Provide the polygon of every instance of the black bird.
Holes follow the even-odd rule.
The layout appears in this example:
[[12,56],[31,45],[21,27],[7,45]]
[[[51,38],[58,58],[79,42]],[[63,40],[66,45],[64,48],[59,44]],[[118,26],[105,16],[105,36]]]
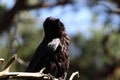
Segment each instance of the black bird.
[[[45,21],[43,25],[44,29],[44,33],[45,35],[43,40],[40,44],[36,50],[36,51],[28,67],[27,68],[26,72],[38,72],[45,67],[46,68],[44,72],[44,73],[52,75],[52,76],[61,80],[65,80],[66,79],[67,71],[67,70],[69,66],[69,51],[68,47],[70,42],[69,36],[67,34],[65,30],[65,28],[62,22],[58,19],[52,17],[48,17]],[[37,80],[36,78],[35,80]]]

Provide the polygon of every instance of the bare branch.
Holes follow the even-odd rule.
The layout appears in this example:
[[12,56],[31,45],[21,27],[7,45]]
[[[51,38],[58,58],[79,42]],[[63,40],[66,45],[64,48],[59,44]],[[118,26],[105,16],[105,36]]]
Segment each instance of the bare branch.
[[5,71],[0,72],[0,78],[3,77],[9,77],[9,79],[22,78],[41,78],[50,80],[51,78],[46,74],[44,74],[40,72],[33,73],[23,72],[11,72],[7,71],[3,70]]
[[[3,78],[15,79],[18,78],[38,78],[39,80],[39,78],[43,80],[47,80],[45,79],[50,80],[52,79],[51,76],[47,75],[49,74],[45,74],[42,72],[46,69],[45,68],[41,69],[40,72],[33,73],[25,72],[9,72],[11,66],[14,61],[17,60],[17,54],[14,54],[12,57],[5,66],[4,70],[1,72],[0,73],[0,79]],[[2,59],[1,58],[1,60],[2,60]]]
[[69,80],[73,80],[74,76],[76,76],[76,74],[79,78],[79,72],[78,71],[73,73],[71,74],[73,75],[71,75]]
[[2,58],[0,58],[0,65],[2,65],[4,61],[4,59]]
[[[14,54],[12,57],[5,66],[4,70],[1,72],[0,73],[0,79],[3,78],[16,79],[22,78],[20,79],[27,78],[36,79],[49,80],[60,80],[56,78],[54,78],[48,74],[44,74],[43,71],[46,69],[44,68],[42,69],[38,72],[32,73],[34,72],[29,73],[31,72],[9,72],[9,70],[12,64],[16,59],[17,61],[17,54]],[[78,72],[74,72],[69,79],[69,80],[73,80],[74,76],[78,75],[79,78],[79,72],[77,71]],[[3,60],[1,57],[1,62]]]
[[120,8],[112,9],[107,5],[106,4],[100,3],[102,5],[107,8],[107,12],[109,13],[113,13],[120,14]]
[[46,69],[44,68],[39,72],[34,73],[24,72],[9,72],[9,70],[12,64],[16,59],[17,61],[17,54],[14,54],[12,57],[5,66],[4,70],[1,72],[0,73],[0,78],[3,78],[7,77],[11,79],[16,78],[41,78],[49,80],[51,79],[48,75],[43,73],[43,71]]
[[120,8],[118,8],[116,9],[111,12],[116,13],[120,14]]
[[4,68],[5,72],[7,69],[7,73],[8,72],[12,64],[16,59],[17,58],[17,54],[14,54],[12,57],[5,66]]
[[27,63],[19,57],[17,57],[16,61],[22,65],[27,66],[28,66],[28,63]]

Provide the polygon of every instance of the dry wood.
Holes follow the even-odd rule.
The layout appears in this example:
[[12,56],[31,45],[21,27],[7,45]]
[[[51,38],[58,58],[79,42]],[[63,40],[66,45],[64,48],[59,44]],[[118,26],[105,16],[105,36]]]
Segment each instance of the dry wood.
[[[5,78],[13,79],[24,78],[36,78],[44,80],[58,80],[60,79],[53,78],[49,75],[48,74],[44,74],[43,72],[45,69],[44,67],[41,71],[40,69],[40,72],[31,73],[27,72],[11,72],[9,71],[12,64],[16,59],[17,61],[17,56],[15,53],[5,66],[4,70],[0,72],[0,79]],[[74,72],[71,76],[69,80],[73,80],[74,76],[77,75],[78,75],[79,78],[79,74],[78,71],[76,72]],[[0,61],[4,61],[5,60],[1,58]]]

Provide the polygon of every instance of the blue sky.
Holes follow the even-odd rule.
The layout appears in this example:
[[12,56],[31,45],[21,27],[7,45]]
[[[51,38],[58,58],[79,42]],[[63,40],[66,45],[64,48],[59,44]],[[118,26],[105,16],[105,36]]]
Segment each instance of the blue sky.
[[[51,16],[56,17],[61,19],[61,20],[65,25],[67,31],[70,35],[74,35],[78,33],[78,32],[83,34],[86,38],[89,38],[91,35],[90,29],[93,28],[93,29],[97,29],[102,27],[106,21],[107,17],[108,19],[108,14],[104,11],[104,7],[99,5],[93,6],[95,7],[89,8],[87,5],[87,0],[75,0],[76,2],[77,3],[73,5],[69,4],[68,4],[64,6],[57,6],[53,8],[43,8],[39,9],[39,18],[43,20],[45,20],[46,17]],[[120,20],[120,18],[118,17],[119,16],[114,14],[109,17],[113,26],[117,28]],[[8,9],[12,8],[14,4],[14,0],[1,0],[2,4],[6,4]],[[33,15],[34,18],[36,14],[36,11],[34,10],[30,13]],[[97,14],[95,22],[94,21],[93,17],[95,17],[95,13]],[[110,4],[114,7],[116,6],[110,3],[106,2],[109,6]]]
[[[51,16],[58,18],[60,18],[60,19],[64,24],[69,35],[71,36],[75,35],[79,33],[83,33],[82,34],[86,39],[90,39],[92,36],[91,29],[102,29],[100,28],[104,27],[105,22],[109,19],[112,24],[109,24],[113,27],[114,27],[116,28],[113,28],[117,30],[120,24],[120,17],[118,15],[114,14],[107,15],[109,14],[105,12],[105,7],[104,7],[100,5],[96,5],[92,7],[91,8],[87,6],[87,2],[86,1],[88,0],[75,0],[76,2],[76,3],[72,5],[70,4],[68,4],[64,6],[58,6],[51,8],[45,8],[37,9],[37,10],[35,9],[30,11],[31,16],[34,20],[36,18],[40,20],[40,21],[36,21],[36,25],[37,27],[41,27],[41,21],[43,22],[46,18],[46,17]],[[2,4],[5,4],[9,10],[10,9],[12,8],[14,4],[14,0],[1,0]],[[0,37],[0,43],[5,44],[7,36],[6,34],[3,34],[3,37]],[[74,47],[76,50],[76,54],[79,54],[79,52],[80,50],[75,47],[74,44],[70,44],[72,45],[71,48],[71,52],[74,51]],[[116,5],[109,3],[106,2],[107,4],[111,6],[112,5],[114,9],[116,6]],[[39,16],[36,16],[36,14],[39,14]],[[73,56],[75,55],[75,54],[70,54]],[[101,0],[103,1],[105,0]]]
[[1,4],[5,4],[9,10],[11,8],[14,6],[14,1],[16,0],[0,0],[1,2]]
[[46,9],[48,8],[44,9],[41,9],[40,12],[40,18],[44,19],[49,16],[53,16],[61,19],[61,20],[65,25],[66,28],[69,33],[73,35],[81,31],[82,32],[86,32],[86,35],[88,33],[87,29],[89,28],[91,23],[89,22],[92,20],[92,16],[91,12],[88,7],[84,7],[80,9],[82,10],[78,10],[77,12],[72,11],[72,5],[67,5],[65,6],[57,6],[52,9],[53,10]]

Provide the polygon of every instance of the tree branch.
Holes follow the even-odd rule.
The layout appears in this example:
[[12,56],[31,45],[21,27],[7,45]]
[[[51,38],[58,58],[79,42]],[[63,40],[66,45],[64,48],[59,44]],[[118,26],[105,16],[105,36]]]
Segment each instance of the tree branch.
[[38,78],[39,79],[40,78],[50,80],[51,78],[46,74],[41,73],[42,71],[34,73],[24,72],[8,72],[5,70],[1,72],[0,73],[0,78],[3,78],[8,77],[10,79],[23,78]]
[[4,60],[3,58],[0,58],[0,65],[3,64]]
[[5,66],[4,70],[1,72],[0,73],[0,78],[8,78],[12,79],[17,78],[40,78],[50,80],[51,79],[48,75],[43,73],[43,71],[46,69],[44,68],[39,72],[34,73],[22,72],[9,72],[11,66],[13,62],[17,59],[17,55],[15,53]]
[[37,8],[47,7],[59,5],[63,5],[68,3],[69,1],[70,0],[65,0],[61,2],[62,1],[59,1],[55,4],[53,5],[45,4],[44,0],[41,0],[41,2],[34,5],[29,5],[27,4],[27,0],[16,0],[16,2],[13,8],[8,11],[7,12],[3,14],[2,18],[0,20],[0,25],[1,25],[0,29],[0,33],[1,33],[6,30],[9,30],[11,26],[11,24],[14,22],[12,22],[14,18],[14,17],[16,14],[17,13],[22,10],[29,10]]
[[76,76],[76,74],[79,78],[79,72],[78,71],[73,73],[71,74],[73,75],[71,75],[69,80],[73,80],[74,76]]
[[102,5],[107,8],[106,12],[111,13],[120,14],[120,8],[112,9],[107,5],[102,3],[99,3]]
[[[44,68],[42,69],[38,72],[32,73],[34,72],[29,73],[31,72],[11,72],[9,71],[12,64],[16,59],[17,61],[17,54],[14,54],[12,57],[5,66],[4,70],[1,72],[0,73],[0,79],[6,79],[4,78],[15,79],[20,79],[18,78],[22,79],[25,78],[23,79],[27,78],[36,79],[49,80],[60,80],[56,78],[54,78],[48,74],[44,74],[43,71],[46,69]],[[77,75],[78,75],[79,78],[79,74],[78,71],[76,72],[74,72],[69,79],[69,80],[73,80],[74,76]]]

